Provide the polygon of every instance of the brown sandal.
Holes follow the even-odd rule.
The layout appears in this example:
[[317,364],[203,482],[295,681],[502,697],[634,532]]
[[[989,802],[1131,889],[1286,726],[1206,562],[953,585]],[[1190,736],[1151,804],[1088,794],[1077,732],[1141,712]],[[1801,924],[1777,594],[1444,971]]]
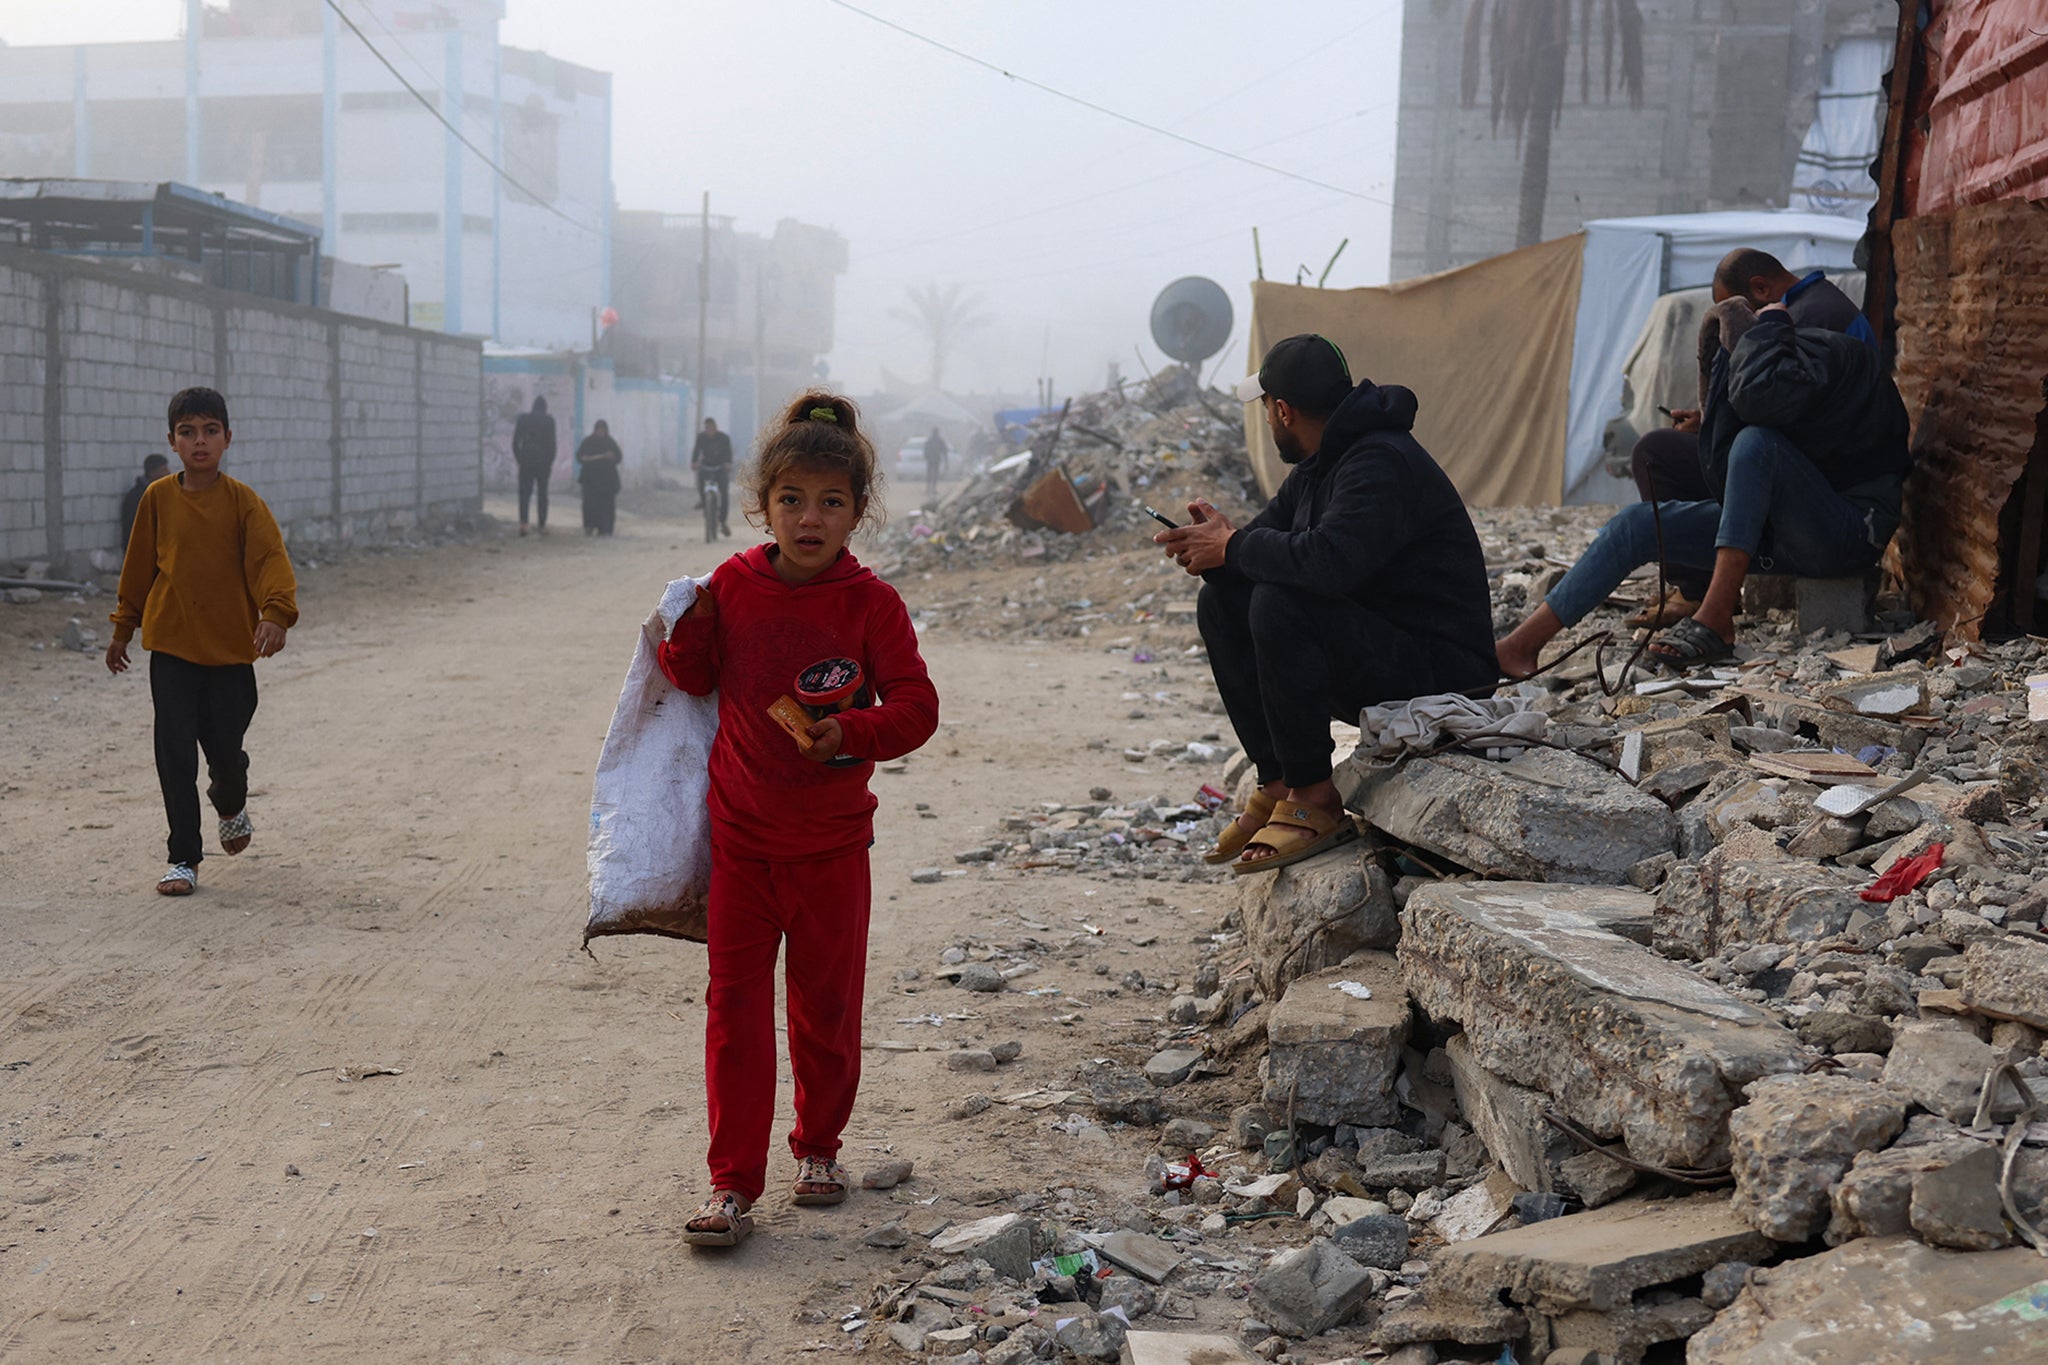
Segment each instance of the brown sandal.
[[1298,862],[1352,841],[1357,837],[1357,829],[1347,811],[1333,817],[1301,803],[1288,803],[1277,808],[1264,828],[1247,841],[1247,852],[1251,846],[1274,851],[1267,856],[1251,859],[1241,857],[1233,866],[1234,874],[1245,875],[1261,873]]
[[[849,1174],[837,1161],[816,1157],[804,1157],[799,1160],[797,1176],[792,1189],[792,1203],[799,1206],[828,1206],[842,1204],[848,1196]],[[807,1191],[803,1187],[807,1185],[826,1188]]]
[[749,1205],[732,1191],[714,1191],[713,1195],[694,1211],[684,1225],[683,1242],[693,1246],[720,1247],[736,1246],[750,1234],[754,1225],[748,1211]]
[[1244,814],[1254,816],[1257,823],[1255,828],[1248,831],[1235,821],[1223,831],[1214,847],[1202,855],[1204,862],[1213,865],[1228,863],[1237,858],[1247,844],[1271,817],[1276,799],[1259,789],[1246,801]]

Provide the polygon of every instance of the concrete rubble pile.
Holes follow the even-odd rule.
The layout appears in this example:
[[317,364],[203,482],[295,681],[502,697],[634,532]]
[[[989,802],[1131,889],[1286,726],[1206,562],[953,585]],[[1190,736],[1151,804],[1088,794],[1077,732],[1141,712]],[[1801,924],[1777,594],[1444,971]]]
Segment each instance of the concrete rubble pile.
[[1242,405],[1225,392],[1203,389],[1189,370],[1175,366],[1145,382],[1081,396],[1030,425],[1023,450],[978,468],[937,502],[895,522],[883,532],[876,568],[885,576],[986,562],[1059,562],[1135,543],[1160,528],[1141,508],[1148,503],[1176,521],[1185,520],[1184,504],[1199,495],[1233,507],[1259,505],[1245,448]]
[[[1055,1189],[1005,1206],[1031,1219],[1032,1255],[1094,1253],[1110,1273],[1094,1282],[998,1271],[1008,1339],[925,1338],[924,1358],[964,1360],[1511,1360],[1551,1365],[2023,1359],[2039,1353],[2048,1264],[2030,1245],[2048,1225],[2048,776],[2048,665],[2036,640],[1956,647],[1902,619],[1864,637],[1800,629],[1793,607],[1749,612],[1741,663],[1682,685],[1640,675],[1609,698],[1587,664],[1523,687],[1550,719],[1549,742],[1500,761],[1455,750],[1381,769],[1354,755],[1338,765],[1360,840],[1272,875],[1244,878],[1190,975],[1167,986],[1127,972],[1122,988],[1164,999],[1149,1061],[1086,1067],[1068,1090],[1032,1097],[1069,1130],[1156,1128],[1158,1148],[1125,1200]],[[1151,800],[1151,819],[1102,799],[1024,815],[979,859],[1052,862],[1095,876],[1215,877],[1195,859],[1228,816]],[[1553,565],[1539,533],[1569,547],[1577,524],[1487,530],[1496,595],[1536,600]],[[1253,781],[1243,756],[1187,770],[1242,799]],[[1112,1237],[1143,1243],[1156,1284],[1106,1249]],[[997,990],[1021,964],[987,947]]]

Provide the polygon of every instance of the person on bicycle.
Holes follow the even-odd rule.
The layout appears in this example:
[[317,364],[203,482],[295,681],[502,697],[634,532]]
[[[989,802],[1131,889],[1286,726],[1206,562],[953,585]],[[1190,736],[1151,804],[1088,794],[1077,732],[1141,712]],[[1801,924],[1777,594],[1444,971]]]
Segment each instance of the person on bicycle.
[[715,419],[706,418],[694,444],[690,465],[696,475],[701,506],[709,485],[715,484],[718,490],[720,515],[719,534],[729,536],[731,532],[725,518],[729,504],[729,486],[733,460],[732,444],[729,436],[718,428]]

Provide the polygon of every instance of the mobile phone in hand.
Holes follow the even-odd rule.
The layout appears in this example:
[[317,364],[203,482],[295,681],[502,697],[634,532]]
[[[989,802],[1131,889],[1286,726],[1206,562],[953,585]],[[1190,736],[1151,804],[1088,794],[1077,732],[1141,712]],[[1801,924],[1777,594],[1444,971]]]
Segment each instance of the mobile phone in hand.
[[1170,529],[1179,529],[1179,524],[1173,521],[1148,505],[1141,504],[1141,509],[1148,515]]

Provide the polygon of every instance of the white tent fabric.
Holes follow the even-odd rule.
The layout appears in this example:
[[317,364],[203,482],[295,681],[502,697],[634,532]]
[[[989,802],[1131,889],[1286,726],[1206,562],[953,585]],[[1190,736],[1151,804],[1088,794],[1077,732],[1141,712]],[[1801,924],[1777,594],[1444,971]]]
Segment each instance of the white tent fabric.
[[1621,413],[1622,370],[1658,297],[1666,291],[1710,285],[1715,267],[1729,250],[1751,246],[1771,253],[1794,271],[1813,268],[1842,269],[1852,266],[1854,246],[1864,231],[1863,220],[1796,212],[1730,211],[1597,220],[1586,223],[1581,287],[1573,347],[1565,458],[1565,501],[1576,503],[1633,501],[1633,484],[1604,472],[1602,434],[1607,423]]
[[1830,214],[1865,213],[1876,198],[1876,185],[1870,171],[1881,141],[1884,76],[1893,61],[1893,39],[1884,36],[1844,39],[1830,52],[1828,72],[1817,101],[1817,115],[1804,140],[1795,166],[1791,202],[1795,208]]

